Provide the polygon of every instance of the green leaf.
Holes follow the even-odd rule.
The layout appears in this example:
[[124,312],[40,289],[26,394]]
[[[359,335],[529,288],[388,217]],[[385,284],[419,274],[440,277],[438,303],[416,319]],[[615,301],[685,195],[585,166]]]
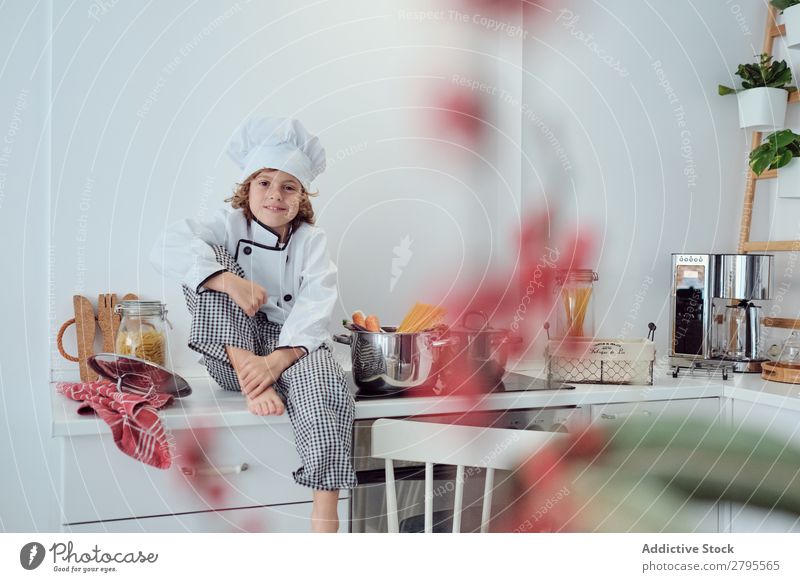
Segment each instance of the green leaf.
[[729,427],[719,422],[706,422],[682,417],[660,418],[656,421],[629,421],[608,426],[608,445],[596,462],[623,474],[662,479],[672,488],[680,489],[694,498],[736,501],[772,509],[781,509],[800,514],[800,449],[797,444],[773,437],[769,432],[752,430],[741,427]]
[[781,154],[773,164],[773,168],[776,169],[786,166],[788,163],[792,161],[793,157],[792,152],[787,149],[784,149]]
[[736,73],[742,80],[742,87],[746,89],[758,87],[764,87],[785,88],[790,91],[795,89],[786,85],[792,81],[792,73],[785,60],[778,61],[774,61],[772,56],[766,53],[758,55],[759,60],[758,63],[748,63],[738,65]]
[[789,129],[774,132],[770,137],[774,136],[774,141],[775,145],[779,148],[783,148],[795,140],[797,136]]
[[795,157],[800,157],[800,136],[789,129],[774,132],[768,135],[761,144],[751,151],[749,158],[750,167],[755,174],[759,175],[768,168],[776,169],[785,166]]
[[790,7],[799,4],[800,0],[771,0],[771,4],[777,8],[777,9],[782,11]]
[[751,152],[749,156],[751,160],[761,156],[768,155],[773,148],[772,142],[764,142],[753,150]]
[[723,95],[734,94],[736,93],[736,90],[726,86],[720,85],[718,87],[718,91],[719,95]]
[[644,477],[627,473],[618,473],[614,468],[597,465],[582,465],[575,463],[569,487],[571,498],[579,501],[574,504],[576,513],[570,517],[567,531],[598,532],[689,532],[698,520],[687,503],[688,496],[683,492],[672,488],[661,479]]
[[751,169],[756,175],[760,175],[770,164],[773,157],[770,155],[762,155],[751,161]]

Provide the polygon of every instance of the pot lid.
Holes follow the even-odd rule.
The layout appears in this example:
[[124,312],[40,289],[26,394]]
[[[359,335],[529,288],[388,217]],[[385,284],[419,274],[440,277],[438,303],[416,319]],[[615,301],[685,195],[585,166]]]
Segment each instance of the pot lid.
[[491,327],[488,317],[484,311],[467,311],[462,318],[459,325],[450,326],[450,331],[465,333],[509,333],[509,330],[501,328],[495,328]]
[[112,353],[98,353],[87,358],[87,362],[91,369],[104,378],[116,383],[119,390],[144,396],[152,390],[162,393],[170,394],[178,398],[190,395],[192,390],[188,383],[180,376],[154,363],[135,357]]

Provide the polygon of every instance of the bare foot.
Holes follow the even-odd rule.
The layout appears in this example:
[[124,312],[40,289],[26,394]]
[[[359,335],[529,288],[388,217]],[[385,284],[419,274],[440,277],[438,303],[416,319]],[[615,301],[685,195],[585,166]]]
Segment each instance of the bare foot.
[[273,415],[283,415],[285,408],[283,401],[277,393],[274,388],[270,387],[254,398],[250,398],[246,396],[247,405],[249,410],[254,414],[262,416]]

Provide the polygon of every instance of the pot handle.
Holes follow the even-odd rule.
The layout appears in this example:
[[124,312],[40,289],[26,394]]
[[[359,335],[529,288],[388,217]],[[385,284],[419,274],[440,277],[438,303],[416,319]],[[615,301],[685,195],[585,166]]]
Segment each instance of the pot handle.
[[458,344],[458,338],[452,337],[445,338],[434,340],[430,343],[431,347],[442,347],[450,345]]
[[332,339],[336,342],[341,343],[347,345],[352,345],[352,335],[338,334],[334,334]]
[[504,335],[498,340],[494,343],[501,345],[507,345],[505,344],[513,345],[522,344],[522,337],[514,335]]

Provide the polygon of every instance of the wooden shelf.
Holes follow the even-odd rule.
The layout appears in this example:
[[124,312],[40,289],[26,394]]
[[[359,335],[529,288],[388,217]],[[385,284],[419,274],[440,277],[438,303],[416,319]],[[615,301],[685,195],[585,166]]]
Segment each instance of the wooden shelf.
[[743,243],[742,248],[742,252],[758,252],[781,251],[800,251],[800,240],[796,241],[748,241]]
[[769,317],[765,317],[761,320],[764,326],[769,327],[787,329],[795,329],[800,330],[800,319]]
[[[778,178],[778,170],[767,170],[757,177],[747,166],[746,171],[746,180],[741,223],[739,232],[738,253],[784,251],[800,251],[800,240],[792,241],[750,241],[752,218],[755,201],[756,186],[758,181]],[[761,52],[772,55],[775,38],[786,36],[786,26],[777,23],[779,10],[773,5],[767,4],[767,17],[763,48]],[[800,320],[777,318],[770,318],[770,321],[778,322],[774,327],[788,327],[794,329]],[[751,151],[760,146],[762,142],[762,132],[752,132]],[[794,103],[800,102],[800,91],[796,90],[788,94],[788,103]]]
[[761,175],[756,175],[751,170],[751,178],[754,180],[759,180],[774,179],[778,177],[778,172],[774,169],[770,170],[763,171]]
[[786,31],[785,24],[775,25],[771,26],[769,33],[770,38],[773,38],[785,36]]

